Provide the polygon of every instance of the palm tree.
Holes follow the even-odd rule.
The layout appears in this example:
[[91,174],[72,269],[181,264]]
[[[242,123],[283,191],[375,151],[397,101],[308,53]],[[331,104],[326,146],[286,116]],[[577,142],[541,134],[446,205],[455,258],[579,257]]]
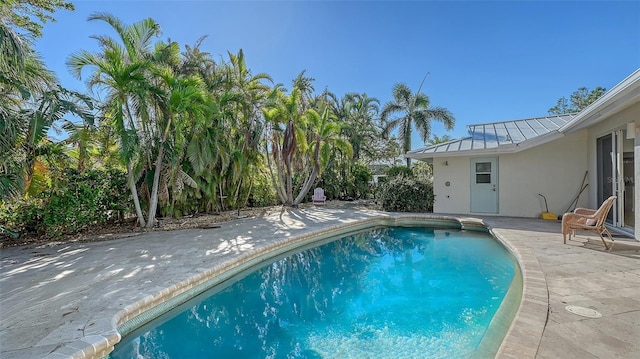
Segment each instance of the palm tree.
[[[48,1],[4,1],[0,3],[0,54],[0,85],[0,98],[3,105],[5,92],[8,88],[19,87],[23,95],[28,95],[34,87],[39,87],[42,83],[43,75],[50,80],[54,80],[53,74],[47,71],[42,63],[36,55],[32,48],[34,40],[42,36],[42,28],[47,21],[56,21],[52,14],[59,9],[74,10],[73,4],[62,0]],[[41,91],[46,89],[40,87]]]
[[[331,148],[340,147],[348,156],[352,156],[352,149],[349,143],[340,137],[341,128],[331,110],[325,96],[310,101],[316,106],[305,111],[301,110],[302,101],[301,96],[301,90],[295,86],[292,93],[288,96],[279,91],[280,99],[274,107],[263,109],[264,115],[267,125],[267,141],[265,145],[269,169],[274,187],[284,205],[295,207],[301,203],[327,164],[331,154]],[[298,191],[294,196],[294,186]]]
[[[157,119],[156,124],[161,136],[157,145],[157,153],[155,161],[149,208],[148,223],[153,223],[158,203],[158,193],[161,182],[165,194],[165,200],[169,199],[168,188],[172,183],[178,195],[186,183],[190,186],[195,186],[195,181],[182,170],[182,161],[186,145],[185,133],[193,126],[203,123],[202,119],[207,119],[209,110],[207,94],[204,83],[199,76],[178,77],[170,68],[164,68],[159,75],[162,80],[162,87],[165,91],[163,100],[160,104],[162,116]],[[167,151],[173,161],[163,162],[164,156]],[[161,174],[165,174],[161,181]]]
[[305,77],[306,70],[302,70],[296,77],[292,82],[293,89],[297,89],[300,93],[300,106],[302,111],[306,111],[311,105],[313,98],[313,92],[315,91],[315,87],[313,86],[313,82],[316,79],[306,76]]
[[357,197],[358,195],[354,186],[354,176],[358,176],[367,160],[377,158],[375,145],[379,141],[381,132],[378,124],[379,102],[376,98],[370,97],[366,94],[348,93],[339,99],[334,93],[326,92],[326,96],[330,101],[331,110],[335,120],[341,124],[341,138],[349,142],[351,149],[348,153],[342,151],[340,147],[333,147],[331,158],[321,178],[323,187],[329,196],[347,195]]
[[304,118],[299,110],[300,90],[294,89],[289,96],[278,90],[278,100],[274,106],[263,109],[263,115],[267,124],[265,151],[269,162],[268,166],[274,187],[283,204],[293,206],[293,181],[295,156],[299,146],[306,147],[306,138],[302,129],[304,125]]
[[91,131],[90,143],[88,146],[89,157],[94,161],[92,167],[96,167],[106,169],[117,169],[121,167],[120,154],[119,156],[118,136],[114,129],[106,123],[101,123],[96,128]]
[[[393,100],[385,104],[380,115],[381,119],[384,124],[384,132],[386,136],[393,130],[398,128],[398,134],[403,143],[403,150],[405,153],[411,150],[411,137],[414,125],[424,142],[428,141],[431,131],[431,120],[436,120],[441,121],[448,130],[453,129],[455,120],[450,111],[442,107],[430,107],[430,101],[427,95],[419,92],[413,94],[407,85],[400,83],[394,86],[393,91]],[[411,158],[406,158],[407,167],[411,166]],[[399,114],[399,117],[391,118],[393,114]]]
[[[93,125],[94,118],[92,113],[93,105],[91,101],[88,97],[76,92],[67,90],[59,86],[58,88],[47,91],[38,99],[35,105],[32,109],[26,109],[21,112],[28,120],[25,136],[22,142],[22,148],[24,152],[24,157],[25,191],[29,191],[38,156],[47,152],[42,146],[49,130],[68,113],[74,114],[80,118],[84,124],[89,126]],[[52,148],[45,143],[45,147]]]
[[29,125],[31,120],[29,112],[35,105],[34,98],[38,97],[50,89],[56,89],[56,79],[52,72],[47,69],[38,55],[33,51],[30,39],[22,35],[0,20],[0,83],[0,199],[6,199],[23,193],[25,186],[24,169],[28,167],[21,162],[25,157],[21,155],[22,141],[28,138]]
[[311,130],[310,137],[311,138],[309,155],[312,166],[312,170],[308,177],[304,183],[300,192],[294,202],[294,205],[301,203],[304,197],[314,184],[316,180],[328,163],[333,149],[339,150],[349,157],[353,156],[353,150],[351,144],[340,136],[341,131],[341,127],[332,114],[329,105],[324,101],[320,106],[320,113],[313,109],[307,110],[306,115],[307,121]]
[[444,135],[440,137],[439,136],[434,134],[427,142],[427,144],[432,145],[434,145],[451,141],[453,139],[448,135]]
[[22,111],[29,109],[34,104],[27,101],[37,98],[45,92],[55,88],[57,82],[52,72],[48,70],[33,49],[33,41],[41,36],[44,23],[55,20],[52,14],[59,9],[74,10],[73,4],[62,0],[54,1],[0,1],[0,101],[0,201],[18,195],[24,187],[23,166],[21,153],[22,141],[27,138],[30,118]]
[[375,98],[367,96],[367,94],[348,93],[343,98],[340,105],[342,116],[341,120],[346,124],[343,128],[343,133],[348,139],[353,149],[353,161],[360,161],[363,151],[368,155],[372,155],[371,146],[379,136],[379,130],[376,126],[375,122],[377,119],[379,111],[379,100]]
[[106,36],[93,36],[100,44],[101,52],[96,55],[84,50],[70,56],[66,64],[74,76],[81,80],[83,68],[91,68],[92,72],[86,82],[90,90],[104,91],[106,98],[101,109],[119,135],[121,153],[121,157],[127,169],[127,178],[139,223],[144,228],[147,224],[141,208],[136,182],[138,177],[133,163],[142,155],[141,150],[145,147],[143,142],[153,137],[151,133],[149,114],[149,96],[156,92],[152,83],[147,76],[152,68],[151,54],[152,38],[160,35],[160,27],[156,22],[149,18],[127,26],[111,14],[97,13],[89,17],[88,21],[103,21],[110,25],[117,33],[119,42],[114,38]]
[[[203,36],[196,41],[196,42],[193,46],[185,45],[185,49],[182,53],[182,60],[179,65],[176,72],[185,75],[200,75],[205,80],[206,80],[216,73],[217,64],[211,57],[210,53],[201,51],[200,47],[207,37],[208,36]],[[213,78],[220,78],[218,75]]]
[[[185,143],[184,151],[181,155],[182,169],[192,180],[195,187],[186,189],[172,198],[171,208],[177,214],[202,210],[208,212],[225,206],[220,193],[227,193],[226,188],[221,190],[222,173],[226,173],[230,163],[231,131],[236,127],[232,125],[241,96],[234,92],[228,63],[218,64],[212,60],[210,54],[200,50],[200,46],[206,37],[202,37],[192,46],[185,46],[182,56],[181,61],[176,68],[176,74],[186,77],[198,76],[202,81],[204,91],[208,93],[206,100],[208,108],[206,117],[194,117],[191,127],[185,129],[183,134]],[[170,162],[177,164],[178,153],[172,153]],[[193,202],[193,197],[200,200]],[[175,184],[179,188],[179,180]],[[176,180],[181,178],[177,175]]]
[[230,165],[226,177],[229,181],[229,190],[233,191],[233,196],[228,196],[228,200],[232,198],[235,205],[238,209],[245,203],[239,199],[243,183],[248,183],[251,187],[252,179],[250,171],[260,155],[259,150],[260,140],[264,127],[261,115],[260,109],[264,104],[271,89],[265,82],[273,83],[272,77],[265,73],[259,73],[254,76],[247,67],[243,52],[241,48],[237,54],[229,53],[229,63],[226,67],[226,73],[229,89],[235,96],[233,115],[228,117],[229,143]]

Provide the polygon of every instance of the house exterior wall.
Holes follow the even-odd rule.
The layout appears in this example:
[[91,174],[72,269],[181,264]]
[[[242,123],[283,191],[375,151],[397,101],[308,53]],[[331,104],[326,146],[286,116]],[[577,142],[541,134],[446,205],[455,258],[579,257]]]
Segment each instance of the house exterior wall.
[[634,227],[635,231],[634,235],[636,239],[640,239],[640,211],[638,210],[640,203],[640,190],[639,186],[640,180],[640,130],[638,130],[640,127],[640,116],[636,116],[635,125],[636,123],[636,134],[634,142],[634,146],[635,172],[634,176],[635,190],[634,198],[635,218],[635,222]]
[[[549,143],[516,153],[498,155],[498,181],[499,215],[521,217],[537,217],[545,210],[544,201],[537,193],[543,194],[547,199],[550,211],[560,215],[568,207],[579,192],[581,182],[588,167],[587,154],[587,131],[583,130]],[[434,213],[470,214],[470,164],[471,158],[485,158],[493,156],[486,154],[479,156],[464,156],[433,159],[434,174],[434,190],[435,196]],[[585,206],[588,202],[588,196],[584,192],[578,206]],[[451,182],[448,187],[445,182]]]
[[[529,217],[538,217],[545,209],[544,199],[537,194],[546,196],[549,211],[559,215],[565,212],[580,191],[582,181],[587,170],[587,131],[583,130],[548,143],[516,153],[500,155],[500,182],[499,195],[500,215],[506,216]],[[577,206],[585,206],[588,202],[587,193],[583,193]]]
[[[632,106],[618,113],[611,116],[588,129],[588,156],[589,178],[589,183],[597,183],[597,139],[610,133],[615,130],[626,128],[626,124],[630,122],[635,122],[636,126],[636,133],[633,150],[635,163],[634,170],[635,192],[634,196],[635,201],[634,205],[635,211],[635,238],[640,238],[640,214],[637,207],[640,203],[640,189],[638,185],[640,178],[640,103],[637,103]],[[589,191],[588,204],[589,208],[595,208],[599,207],[597,196],[597,191],[594,189]]]
[[[450,158],[434,158],[433,162],[434,186],[434,192],[435,196],[434,209],[435,213],[465,214],[469,213],[470,203],[470,157],[452,157]],[[448,181],[450,186],[445,186]]]

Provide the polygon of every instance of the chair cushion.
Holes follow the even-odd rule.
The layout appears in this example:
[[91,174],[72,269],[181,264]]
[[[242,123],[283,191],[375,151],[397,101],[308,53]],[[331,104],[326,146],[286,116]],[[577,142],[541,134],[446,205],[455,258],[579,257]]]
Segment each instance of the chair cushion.
[[597,222],[597,219],[587,219],[586,224],[586,225],[590,226],[594,226]]

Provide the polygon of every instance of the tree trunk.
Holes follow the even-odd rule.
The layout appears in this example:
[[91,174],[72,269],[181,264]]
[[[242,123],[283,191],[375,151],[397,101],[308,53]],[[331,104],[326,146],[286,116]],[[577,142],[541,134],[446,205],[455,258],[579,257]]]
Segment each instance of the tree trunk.
[[236,190],[234,196],[234,200],[238,214],[239,217],[240,215],[240,209],[241,207],[239,199],[240,193],[240,189],[243,181],[243,177],[241,177],[236,188]]
[[[135,180],[133,173],[133,168],[131,160],[127,162],[127,179],[129,183],[130,189],[133,199],[135,208],[139,223],[142,228],[146,227],[146,222],[141,208]],[[129,121],[130,126],[135,129],[133,122],[133,116],[127,100],[126,96],[122,95],[121,100],[125,105],[126,116]],[[124,124],[123,122],[123,127],[127,127]]]
[[298,195],[292,203],[292,206],[296,206],[300,204],[304,198],[315,182],[317,176],[320,171],[320,152],[321,142],[322,141],[318,140],[315,147],[313,155],[313,169],[311,173],[305,182]]
[[[284,187],[282,185],[282,180],[279,162],[278,160],[279,152],[277,149],[277,142],[276,140],[272,141],[274,148],[274,152],[270,155],[268,148],[268,141],[265,141],[265,150],[268,163],[268,167],[273,186],[279,196],[280,200],[283,204],[286,202],[285,195]],[[273,165],[271,161],[271,155],[274,155],[274,160],[277,172],[278,179],[276,178],[276,174],[273,173]]]
[[164,145],[168,136],[172,120],[173,119],[169,115],[167,124],[161,140],[159,145],[158,154],[155,165],[155,169],[151,196],[149,206],[149,218],[147,224],[148,229],[154,227],[155,215],[157,209],[158,197],[158,192],[160,173],[162,168],[162,164],[164,151]]
[[149,228],[153,228],[155,219],[155,214],[157,209],[158,197],[158,192],[160,173],[162,168],[162,164],[164,149],[164,141],[160,143],[159,149],[159,153],[156,160],[155,167],[152,189],[149,206],[149,210],[147,226]]
[[285,163],[286,177],[285,179],[286,183],[286,203],[284,204],[288,205],[293,206],[293,177],[290,163]]
[[308,178],[304,185],[301,189],[298,195],[295,199],[292,204],[294,207],[299,205],[305,197],[315,182],[315,180],[319,171],[315,165],[312,171],[312,172]]
[[291,119],[288,123],[284,133],[283,140],[282,150],[283,160],[285,167],[286,194],[287,200],[286,204],[292,206],[294,201],[293,194],[293,186],[292,163],[297,145],[297,141],[295,131],[294,124]]
[[146,224],[144,216],[142,212],[140,204],[134,177],[132,165],[129,161],[127,164],[127,178],[132,196],[133,197],[134,205],[140,226],[142,227],[146,227]]
[[225,205],[224,201],[226,197],[224,194],[222,186],[222,177],[221,180],[218,184],[218,190],[220,202],[220,210],[222,213],[225,209]]

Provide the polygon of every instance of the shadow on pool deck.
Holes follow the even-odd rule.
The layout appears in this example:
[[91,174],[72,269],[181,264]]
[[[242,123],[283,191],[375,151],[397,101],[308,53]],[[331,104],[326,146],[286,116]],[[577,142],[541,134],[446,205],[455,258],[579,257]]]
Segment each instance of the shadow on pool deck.
[[[348,206],[327,206],[284,211],[263,217],[239,219],[219,224],[220,228],[154,232],[130,238],[93,243],[78,243],[8,248],[0,250],[0,320],[0,358],[31,358],[100,357],[105,354],[105,343],[119,340],[116,317],[124,313],[134,313],[148,304],[166,297],[182,283],[197,284],[193,278],[204,278],[224,270],[228,264],[269,247],[276,242],[378,218],[391,218],[404,216]],[[535,294],[523,299],[524,305],[510,341],[509,349],[500,353],[500,357],[575,358],[640,358],[640,245],[635,240],[617,241],[611,251],[605,251],[599,238],[578,233],[576,240],[563,245],[559,222],[534,219],[496,217],[484,217],[484,221],[498,237],[506,240],[520,257],[525,271],[525,290]],[[567,305],[591,308],[603,314],[600,319],[590,319],[565,311]]]

